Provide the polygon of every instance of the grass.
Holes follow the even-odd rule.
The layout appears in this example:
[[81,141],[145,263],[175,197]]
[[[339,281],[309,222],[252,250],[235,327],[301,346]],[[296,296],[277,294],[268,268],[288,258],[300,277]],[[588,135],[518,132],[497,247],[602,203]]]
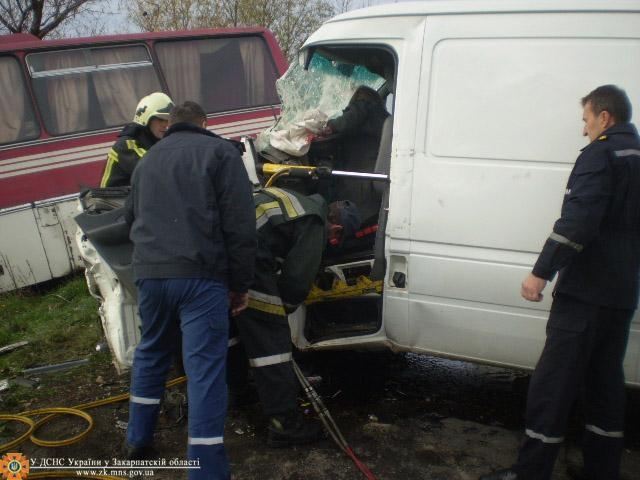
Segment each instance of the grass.
[[14,385],[9,390],[2,393],[2,410],[9,409],[27,401],[42,399],[49,395],[62,395],[55,387],[62,387],[70,377],[87,380],[98,370],[110,363],[110,355],[95,355],[95,345],[103,338],[98,313],[98,303],[89,293],[83,276],[76,276],[33,288],[25,289],[0,295],[0,347],[24,340],[30,341],[28,345],[0,356],[0,379],[18,377],[24,369],[39,366],[86,358],[91,358],[89,364],[68,371],[46,374],[47,379],[40,388],[36,389]]
[[35,289],[25,289],[0,295],[0,347],[26,339],[30,344],[11,353],[0,356],[0,375],[5,376],[18,373],[25,368],[86,357],[92,351],[102,335],[97,310],[98,302],[90,296],[83,276],[76,276],[60,282],[56,285],[48,285]]

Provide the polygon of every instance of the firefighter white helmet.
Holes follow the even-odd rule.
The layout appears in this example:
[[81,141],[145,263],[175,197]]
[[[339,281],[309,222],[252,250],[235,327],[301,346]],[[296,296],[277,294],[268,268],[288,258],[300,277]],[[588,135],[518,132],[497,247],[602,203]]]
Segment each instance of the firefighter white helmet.
[[152,117],[155,117],[167,120],[169,119],[169,114],[174,105],[169,96],[161,92],[154,92],[142,98],[136,107],[136,111],[133,120],[133,122],[146,126]]

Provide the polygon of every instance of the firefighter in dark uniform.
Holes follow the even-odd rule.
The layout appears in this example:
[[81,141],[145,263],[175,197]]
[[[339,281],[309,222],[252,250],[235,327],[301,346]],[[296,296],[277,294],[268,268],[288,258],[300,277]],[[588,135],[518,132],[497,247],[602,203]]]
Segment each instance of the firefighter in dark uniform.
[[138,104],[132,123],[127,124],[119,134],[116,142],[110,150],[107,156],[107,161],[100,185],[100,187],[114,187],[130,185],[131,175],[142,156],[156,143],[163,137],[168,127],[169,114],[174,102],[165,94],[158,91],[142,98]]
[[546,343],[530,383],[527,402],[525,439],[514,467],[482,476],[480,480],[550,480],[557,454],[563,439],[572,404],[580,392],[584,392],[585,430],[583,445],[584,469],[574,472],[575,477],[593,480],[618,480],[623,445],[624,407],[624,378],[623,365],[630,324],[638,300],[640,264],[640,138],[631,120],[631,105],[624,91],[613,85],[598,87],[582,99],[584,133],[591,141],[577,159],[568,181],[560,217],[556,222],[531,273],[522,284],[522,296],[529,301],[540,301],[545,284],[559,272],[548,324]]
[[328,240],[340,241],[354,235],[360,225],[360,217],[355,205],[348,201],[335,202],[328,206],[320,195],[305,196],[296,192],[279,188],[265,188],[254,194],[257,235],[257,248],[254,281],[249,290],[249,307],[238,316],[229,342],[228,379],[230,390],[238,392],[246,386],[246,362],[251,367],[263,410],[269,421],[267,444],[278,447],[310,442],[319,438],[321,431],[317,424],[304,421],[297,404],[299,386],[292,367],[291,334],[287,318],[307,297],[319,268],[323,250]]

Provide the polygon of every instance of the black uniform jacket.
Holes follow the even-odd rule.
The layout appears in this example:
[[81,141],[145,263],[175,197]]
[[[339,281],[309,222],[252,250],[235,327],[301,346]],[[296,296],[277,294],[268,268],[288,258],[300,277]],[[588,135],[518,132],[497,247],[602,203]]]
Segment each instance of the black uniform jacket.
[[283,306],[296,306],[305,300],[317,274],[326,240],[325,225],[327,206],[320,195],[305,196],[296,192],[280,188],[265,188],[255,193],[254,197],[258,245],[254,283],[250,292],[249,307],[273,314],[284,315]]
[[342,116],[329,120],[328,123],[334,133],[349,135],[368,135],[379,138],[383,123],[388,115],[382,104],[364,100],[357,100],[350,103],[343,111]]
[[105,187],[127,186],[130,185],[131,176],[139,160],[158,140],[151,132],[148,127],[134,123],[130,123],[124,127],[119,134],[116,142],[110,150],[107,156],[107,160],[100,186]]
[[233,144],[204,129],[185,123],[173,125],[162,140],[155,145],[140,161],[132,177],[132,189],[127,201],[127,222],[132,224],[130,237],[134,244],[133,263],[135,278],[214,278],[227,283],[231,291],[246,292],[252,283],[255,258],[256,240],[255,214],[250,183],[238,150]]
[[640,265],[640,140],[635,126],[628,123],[613,126],[582,150],[569,177],[560,217],[554,225],[552,234],[548,238],[533,270],[534,275],[546,279],[552,279],[556,272],[560,271],[556,291],[566,294],[591,304],[627,309],[635,309],[638,301]]

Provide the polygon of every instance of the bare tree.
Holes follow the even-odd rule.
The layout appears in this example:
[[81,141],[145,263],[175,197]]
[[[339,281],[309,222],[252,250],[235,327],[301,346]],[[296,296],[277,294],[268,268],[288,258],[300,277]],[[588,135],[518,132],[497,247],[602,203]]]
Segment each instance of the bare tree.
[[267,28],[273,31],[277,38],[283,53],[290,59],[294,58],[298,50],[306,38],[326,20],[335,14],[334,5],[330,0],[217,0],[221,3],[226,2],[236,3],[239,13],[240,24],[246,26],[259,26]]
[[130,13],[132,22],[139,28],[144,31],[173,30],[190,29],[198,27],[199,8],[206,3],[201,0],[136,0],[132,1],[124,1],[120,4],[128,9]]
[[143,31],[169,30],[205,27],[224,27],[259,26],[271,29],[276,36],[285,55],[292,59],[306,37],[316,29],[321,23],[334,14],[334,6],[331,0],[151,0],[134,0],[129,2],[123,2],[122,6],[128,8],[133,22]]
[[243,0],[216,0],[210,3],[212,4],[211,13],[212,13],[210,23],[213,26],[237,27],[242,25],[242,12],[244,9],[242,5]]
[[88,8],[90,4],[97,2],[99,0],[0,0],[0,32],[11,33],[27,32],[41,38],[51,34],[64,23],[69,21]]
[[335,12],[338,13],[343,13],[348,11],[355,7],[353,7],[353,1],[351,0],[335,0]]
[[279,0],[279,8],[274,18],[272,23],[263,23],[263,25],[273,30],[277,38],[284,53],[289,59],[293,59],[306,38],[324,22],[335,14],[334,4],[328,0]]

